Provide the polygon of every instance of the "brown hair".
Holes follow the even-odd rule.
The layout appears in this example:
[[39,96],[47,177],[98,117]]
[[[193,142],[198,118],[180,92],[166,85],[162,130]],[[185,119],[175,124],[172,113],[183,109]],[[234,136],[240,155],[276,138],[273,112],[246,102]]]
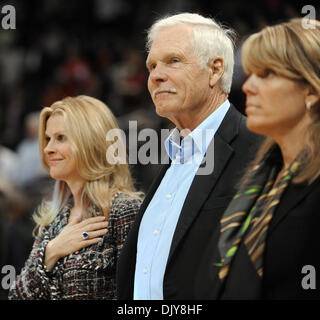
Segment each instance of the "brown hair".
[[[244,70],[248,74],[260,71],[270,70],[282,76],[311,85],[314,91],[320,96],[320,22],[315,20],[311,21],[314,28],[306,29],[302,26],[303,19],[297,18],[288,22],[266,27],[259,32],[252,35],[244,42],[242,50],[242,62]],[[320,101],[318,100],[311,108],[312,123],[308,129],[306,140],[306,146],[299,156],[301,163],[301,169],[292,182],[297,183],[306,182],[310,183],[320,176]],[[268,137],[260,148],[254,161],[254,165],[260,161],[263,157],[276,143],[272,138]]]

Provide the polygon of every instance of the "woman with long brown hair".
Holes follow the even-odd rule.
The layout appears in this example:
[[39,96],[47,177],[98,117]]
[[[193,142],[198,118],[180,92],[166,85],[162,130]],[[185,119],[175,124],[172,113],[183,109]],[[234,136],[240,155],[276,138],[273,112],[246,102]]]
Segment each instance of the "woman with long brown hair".
[[293,19],[292,21],[264,28],[261,32],[251,35],[244,43],[242,50],[242,58],[244,69],[249,76],[243,86],[246,97],[247,128],[267,138],[261,147],[253,164],[248,171],[238,192],[223,215],[221,222],[221,232],[214,266],[220,286],[219,298],[230,299],[291,299],[320,298],[320,290],[315,287],[315,279],[305,270],[312,267],[319,270],[320,262],[320,240],[319,236],[320,216],[319,208],[320,190],[320,21],[310,21],[311,28],[305,30],[302,19]]

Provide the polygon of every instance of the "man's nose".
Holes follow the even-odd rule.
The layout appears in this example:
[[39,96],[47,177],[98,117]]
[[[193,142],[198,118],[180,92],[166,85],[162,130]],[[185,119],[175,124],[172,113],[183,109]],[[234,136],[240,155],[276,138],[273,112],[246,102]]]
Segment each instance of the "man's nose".
[[149,76],[150,80],[154,82],[163,82],[168,80],[168,77],[167,72],[166,72],[164,67],[160,64],[159,64],[151,70]]

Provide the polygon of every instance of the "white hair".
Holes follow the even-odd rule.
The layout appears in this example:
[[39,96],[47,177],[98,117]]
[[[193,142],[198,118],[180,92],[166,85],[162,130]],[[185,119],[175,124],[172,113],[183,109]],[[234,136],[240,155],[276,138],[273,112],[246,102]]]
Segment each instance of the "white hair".
[[165,28],[171,27],[180,24],[186,24],[193,27],[193,39],[191,39],[195,54],[198,59],[201,68],[206,68],[210,60],[217,56],[223,57],[225,70],[221,80],[221,90],[227,94],[229,94],[231,88],[234,63],[234,45],[233,40],[235,33],[232,29],[224,27],[211,18],[206,18],[198,14],[190,13],[182,13],[159,19],[155,22],[148,31],[146,47],[149,52],[153,42],[158,33]]

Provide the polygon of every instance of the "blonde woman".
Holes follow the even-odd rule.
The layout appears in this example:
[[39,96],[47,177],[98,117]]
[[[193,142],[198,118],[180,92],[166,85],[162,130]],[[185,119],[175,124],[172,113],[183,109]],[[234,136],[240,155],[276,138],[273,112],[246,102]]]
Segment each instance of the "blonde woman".
[[86,96],[67,97],[43,109],[40,115],[39,141],[42,164],[50,172],[51,178],[56,179],[52,201],[42,203],[38,213],[33,216],[37,226],[37,233],[31,253],[14,286],[9,293],[9,299],[115,299],[115,276],[117,259],[128,232],[141,203],[141,194],[135,191],[128,166],[115,161],[107,161],[106,152],[109,145],[106,139],[107,131],[118,127],[115,117],[106,105],[97,99]]
[[265,28],[260,32],[251,36],[245,41],[242,51],[243,66],[249,77],[243,86],[246,97],[247,127],[252,131],[267,137],[259,152],[253,165],[249,170],[238,192],[223,215],[221,222],[220,236],[214,269],[210,267],[220,281],[212,291],[221,291],[213,298],[236,299],[319,299],[320,293],[315,277],[320,265],[320,239],[319,235],[320,217],[319,205],[320,193],[320,21],[310,21],[314,28],[305,29],[301,18],[292,21]]

